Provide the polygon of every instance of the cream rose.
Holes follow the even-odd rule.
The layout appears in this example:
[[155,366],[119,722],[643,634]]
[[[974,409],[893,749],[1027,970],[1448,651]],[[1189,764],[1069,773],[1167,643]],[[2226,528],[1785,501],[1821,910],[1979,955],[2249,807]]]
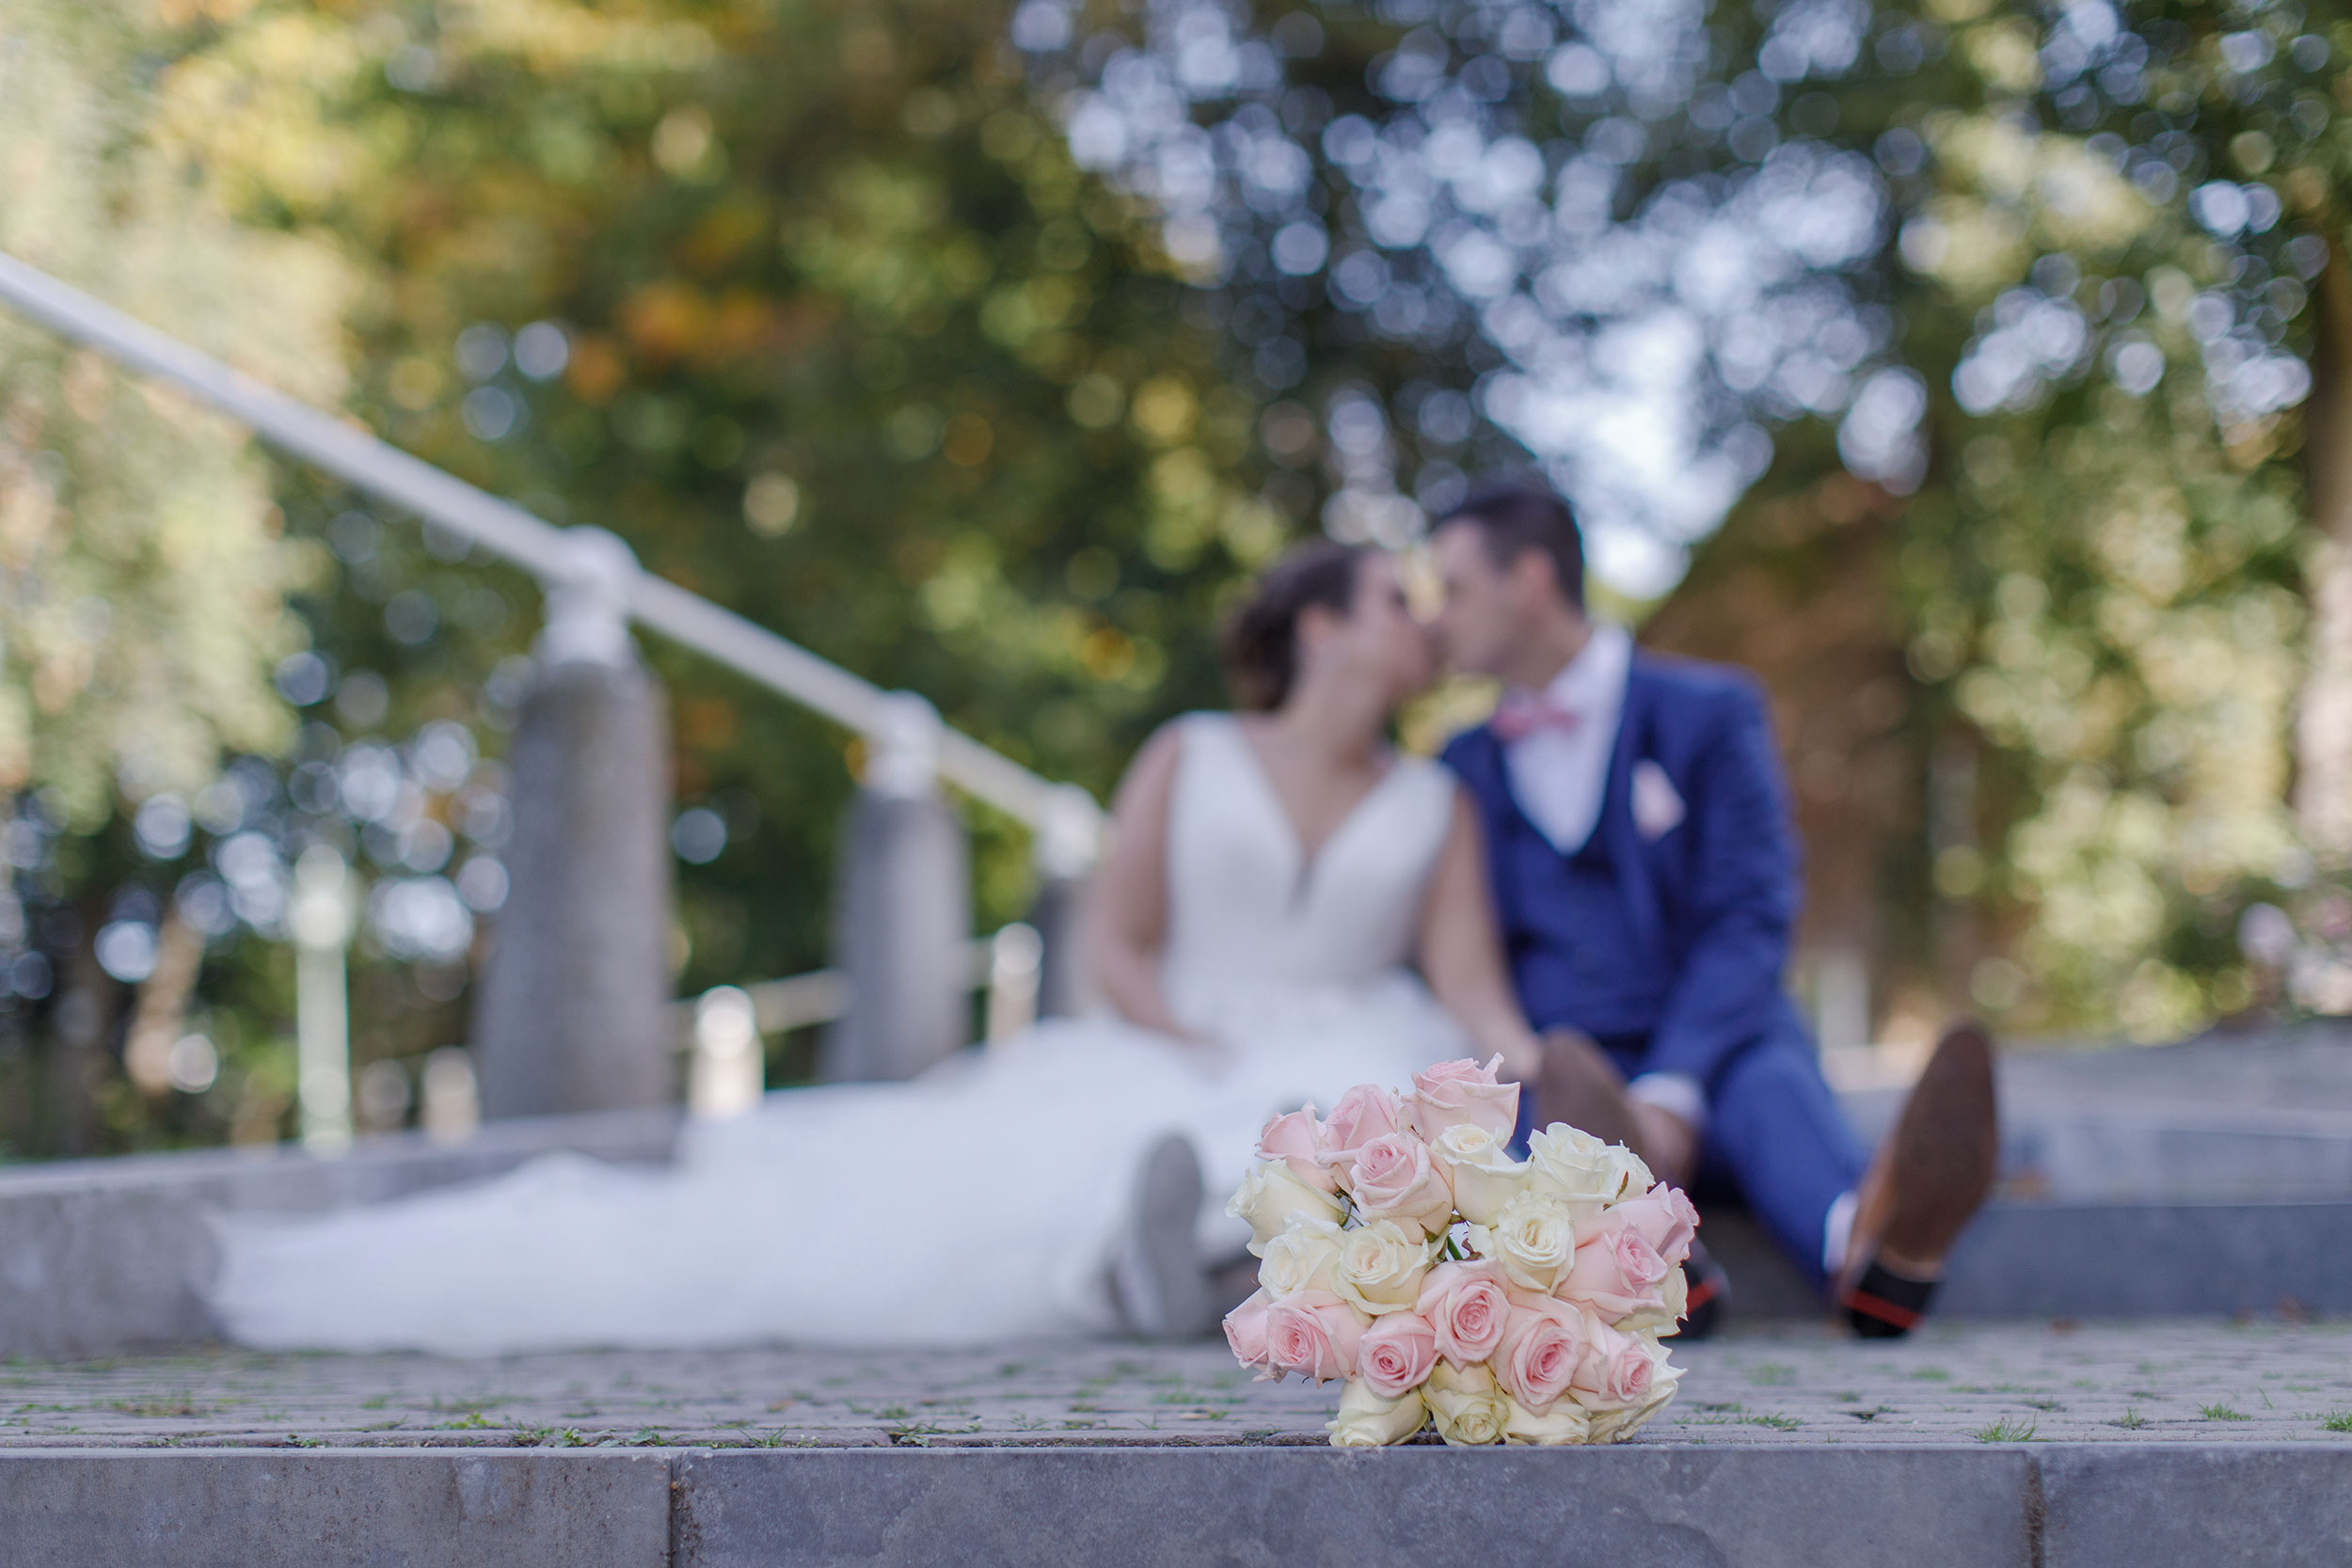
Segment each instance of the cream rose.
[[1411,1230],[1383,1218],[1338,1233],[1330,1289],[1356,1307],[1374,1317],[1413,1309],[1432,1259],[1433,1244],[1415,1228]]
[[1326,1425],[1333,1447],[1377,1447],[1402,1442],[1418,1433],[1427,1420],[1428,1410],[1419,1389],[1407,1389],[1396,1398],[1383,1398],[1360,1379],[1347,1384],[1343,1391],[1336,1418]]
[[1508,1414],[1508,1402],[1488,1368],[1482,1364],[1458,1369],[1440,1361],[1433,1370],[1422,1391],[1440,1437],[1452,1446],[1486,1446],[1500,1441]]
[[1264,1243],[1258,1278],[1267,1295],[1277,1300],[1305,1291],[1334,1291],[1335,1273],[1345,1233],[1333,1221],[1295,1219],[1290,1227]]
[[1509,1200],[1492,1225],[1472,1227],[1470,1243],[1480,1255],[1497,1261],[1509,1284],[1533,1291],[1550,1291],[1567,1269],[1576,1252],[1577,1236],[1568,1203],[1557,1197],[1525,1191]]
[[1454,1206],[1464,1219],[1475,1224],[1491,1224],[1506,1204],[1526,1190],[1529,1171],[1526,1164],[1511,1160],[1506,1149],[1509,1129],[1499,1134],[1482,1125],[1465,1121],[1444,1128],[1431,1144],[1431,1156],[1443,1170],[1453,1193]]
[[1344,1216],[1344,1209],[1336,1197],[1298,1180],[1282,1163],[1262,1162],[1251,1168],[1227,1207],[1227,1214],[1245,1220],[1252,1227],[1253,1238],[1247,1250],[1263,1259],[1265,1245],[1290,1227],[1294,1217],[1337,1222]]
[[1594,1417],[1572,1402],[1561,1401],[1545,1413],[1534,1414],[1515,1401],[1509,1401],[1502,1433],[1504,1443],[1535,1446],[1580,1445],[1593,1440],[1591,1434]]
[[1594,1135],[1564,1123],[1554,1123],[1529,1137],[1530,1189],[1574,1201],[1613,1202],[1625,1190],[1628,1174],[1625,1161],[1633,1158],[1620,1146],[1606,1145]]
[[1453,1194],[1432,1159],[1427,1146],[1414,1135],[1399,1132],[1372,1140],[1353,1154],[1348,1187],[1358,1208],[1369,1219],[1391,1219],[1406,1227],[1417,1227],[1424,1233],[1441,1232],[1448,1227],[1453,1212]]

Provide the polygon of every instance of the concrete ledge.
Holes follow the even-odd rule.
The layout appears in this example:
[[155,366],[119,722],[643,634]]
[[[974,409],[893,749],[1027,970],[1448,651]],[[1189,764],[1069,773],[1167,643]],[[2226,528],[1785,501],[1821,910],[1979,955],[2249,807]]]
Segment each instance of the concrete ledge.
[[526,1451],[265,1452],[260,1453],[54,1450],[0,1455],[0,1564],[8,1568],[263,1568],[355,1564],[399,1568],[477,1562],[514,1568],[655,1568],[668,1561],[671,1464],[665,1455],[642,1453],[544,1454]]
[[[2306,1313],[2352,1314],[2352,1201],[2266,1201],[2248,1203],[1992,1203],[1956,1243],[1934,1311],[1947,1319],[2169,1317],[2222,1317],[2291,1308]],[[1748,1214],[1734,1211],[1708,1213],[1702,1235],[1732,1278],[1731,1308],[1737,1320],[1815,1319],[1824,1312],[1820,1296]]]
[[2341,1564],[2352,1561],[2352,1451],[2276,1446],[2233,1448],[2200,1445],[2193,1448],[2141,1449],[2123,1454],[2088,1447],[2057,1449],[2041,1460],[2043,1550],[2050,1568],[2168,1568],[2173,1563]]
[[2270,1312],[2289,1304],[2304,1312],[2352,1313],[2352,1201],[2245,1203],[1993,1205],[1978,1217],[1954,1248],[1937,1311],[1959,1317],[2218,1316]]
[[413,1133],[366,1140],[342,1158],[324,1161],[289,1147],[255,1151],[229,1149],[56,1163],[0,1170],[0,1356],[74,1357],[201,1341],[215,1336],[200,1294],[218,1264],[205,1212],[223,1209],[311,1213],[505,1171],[540,1153],[569,1149],[617,1161],[656,1162],[669,1159],[678,1131],[677,1112],[663,1110],[518,1119],[489,1124],[464,1143],[437,1144]]
[[2054,1445],[1884,1448],[1815,1445],[1742,1450],[1639,1442],[1599,1450],[1226,1449],[538,1451],[497,1450],[49,1451],[0,1453],[0,1568],[290,1568],[491,1562],[521,1568],[820,1568],[927,1563],[1158,1568],[1206,1562],[1335,1562],[1386,1568],[1467,1560],[1605,1568],[1657,1564],[1811,1568],[1928,1561],[1994,1568],[2206,1568],[2219,1562],[2334,1566],[2352,1559],[2352,1449],[2203,1445],[2126,1449]]
[[1914,1560],[1923,1540],[1961,1544],[1972,1568],[2023,1568],[2031,1559],[2024,1501],[2028,1465],[2022,1453],[1987,1450],[1758,1450],[1721,1453],[1635,1445],[1597,1450],[1454,1450],[1424,1446],[1374,1452],[1296,1449],[1054,1452],[1012,1450],[852,1450],[800,1455],[703,1453],[680,1458],[675,1562],[709,1568],[848,1568],[853,1564],[953,1562],[970,1568],[1037,1564],[1180,1566],[1217,1562],[1342,1563],[1393,1568],[1474,1560],[1602,1568],[1665,1563],[1774,1568]]

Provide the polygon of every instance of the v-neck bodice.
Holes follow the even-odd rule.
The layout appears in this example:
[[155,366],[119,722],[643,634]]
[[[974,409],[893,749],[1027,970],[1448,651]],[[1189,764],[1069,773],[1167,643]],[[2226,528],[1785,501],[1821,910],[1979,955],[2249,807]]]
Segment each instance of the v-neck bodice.
[[1295,828],[1237,721],[1223,713],[1187,718],[1170,804],[1168,836],[1168,923],[1163,974],[1171,1006],[1189,1022],[1200,1022],[1240,999],[1265,999],[1283,990],[1353,985],[1406,962],[1410,954],[1425,889],[1450,824],[1454,785],[1450,774],[1432,762],[1402,757],[1349,811],[1308,859]]

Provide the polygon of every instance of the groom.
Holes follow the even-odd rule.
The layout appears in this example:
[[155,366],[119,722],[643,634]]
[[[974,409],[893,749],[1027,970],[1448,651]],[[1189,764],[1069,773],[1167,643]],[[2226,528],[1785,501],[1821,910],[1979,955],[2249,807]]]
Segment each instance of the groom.
[[[1505,689],[1491,721],[1456,737],[1443,753],[1479,805],[1501,930],[1520,1002],[1545,1042],[1541,1115],[1629,1145],[1665,1180],[1735,1192],[1864,1337],[1902,1336],[1928,1307],[1945,1253],[1990,1188],[1996,1141],[1989,1039],[1972,1024],[1947,1033],[1883,1148],[1867,1164],[1820,1073],[1804,1027],[1781,987],[1799,878],[1774,745],[1760,693],[1743,672],[1639,653],[1626,630],[1586,617],[1581,533],[1566,505],[1546,488],[1500,483],[1480,487],[1438,524],[1433,542],[1447,591],[1438,633],[1454,668],[1500,678]],[[1711,1274],[1692,1277],[1694,1323],[1722,1281]]]

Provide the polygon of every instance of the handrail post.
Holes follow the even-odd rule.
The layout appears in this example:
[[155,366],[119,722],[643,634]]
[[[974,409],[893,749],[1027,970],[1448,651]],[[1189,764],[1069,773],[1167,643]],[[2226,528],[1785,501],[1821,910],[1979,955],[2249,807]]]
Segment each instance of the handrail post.
[[509,754],[515,829],[507,858],[511,892],[499,918],[473,1020],[483,1115],[491,1117],[639,1107],[670,1102],[676,1091],[666,1042],[672,978],[667,722],[664,692],[637,657],[627,611],[640,569],[625,543],[604,531],[578,527],[563,534],[562,567],[546,579],[546,620],[534,648],[536,674],[521,706]]
[[288,922],[296,950],[297,1101],[302,1143],[314,1154],[334,1158],[347,1151],[353,1141],[351,1071],[345,949],[352,933],[356,910],[350,869],[336,848],[321,842],[305,849],[297,860]]
[[1103,815],[1089,795],[1075,785],[1057,785],[1047,800],[1043,821],[1034,834],[1032,852],[1038,877],[1038,889],[1028,922],[1043,940],[1037,992],[1037,1013],[1040,1018],[1073,1016],[1088,1010],[1095,998],[1087,949],[1089,878],[1099,855],[1104,830]]
[[939,795],[937,781],[943,727],[936,710],[919,696],[900,691],[887,695],[866,737],[867,756],[836,877],[834,958],[850,987],[850,1010],[828,1032],[820,1056],[820,1075],[831,1082],[911,1078],[968,1042],[972,1023],[967,952],[971,932],[969,851],[962,823]]

